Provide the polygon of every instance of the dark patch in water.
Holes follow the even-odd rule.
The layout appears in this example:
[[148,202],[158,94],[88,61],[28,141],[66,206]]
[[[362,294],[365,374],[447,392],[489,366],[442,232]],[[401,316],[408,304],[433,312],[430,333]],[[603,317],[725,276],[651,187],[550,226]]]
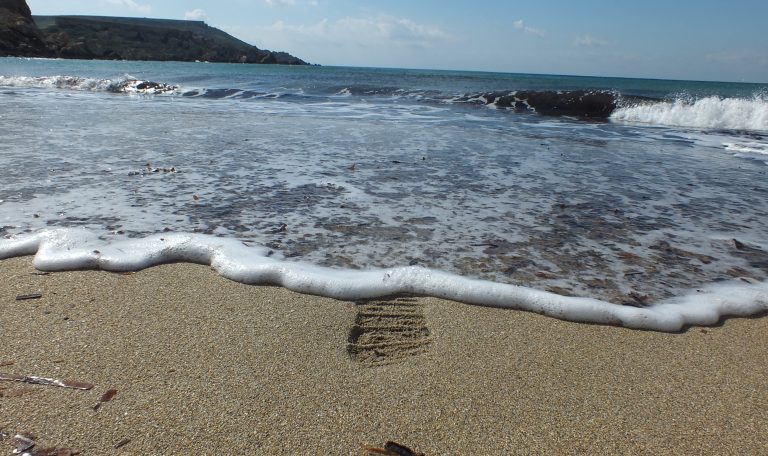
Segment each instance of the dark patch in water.
[[529,91],[507,92],[491,92],[462,97],[458,101],[481,103],[519,112],[532,111],[542,115],[553,116],[568,116],[586,119],[607,119],[618,106],[654,100],[649,98],[637,97],[623,97],[618,93],[610,91]]

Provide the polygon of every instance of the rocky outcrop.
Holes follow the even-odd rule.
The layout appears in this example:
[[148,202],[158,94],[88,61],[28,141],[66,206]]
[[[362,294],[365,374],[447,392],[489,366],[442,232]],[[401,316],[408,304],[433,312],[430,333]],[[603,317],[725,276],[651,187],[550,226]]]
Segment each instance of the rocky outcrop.
[[18,14],[31,20],[31,11],[27,4],[25,0],[0,0],[0,8],[5,9],[13,13]]
[[26,0],[0,0],[0,56],[30,56],[87,59],[232,62],[306,65],[304,61],[284,52],[273,52],[252,46],[200,21],[84,16],[32,16]]
[[48,47],[42,35],[32,19],[30,10],[25,0],[0,0],[0,56],[35,56],[48,57],[53,56],[53,52]]
[[174,61],[194,61],[260,63],[306,64],[301,60],[284,53],[277,53],[252,46],[200,21],[192,21],[86,16],[34,16],[35,21],[42,32],[47,36],[50,46],[58,56],[63,58]]

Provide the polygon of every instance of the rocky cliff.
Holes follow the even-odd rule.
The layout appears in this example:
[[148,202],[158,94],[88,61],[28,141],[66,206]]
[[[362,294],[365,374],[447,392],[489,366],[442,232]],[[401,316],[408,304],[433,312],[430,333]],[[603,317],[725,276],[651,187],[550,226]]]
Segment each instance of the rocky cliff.
[[43,36],[33,21],[30,10],[25,0],[0,0],[0,56],[7,55],[52,57],[53,53],[49,48]]
[[307,63],[285,52],[273,52],[252,46],[200,21],[192,21],[86,16],[32,16],[25,0],[0,0],[0,56],[29,56],[92,59],[115,59],[138,60],[230,62],[251,63],[268,63],[302,65]]

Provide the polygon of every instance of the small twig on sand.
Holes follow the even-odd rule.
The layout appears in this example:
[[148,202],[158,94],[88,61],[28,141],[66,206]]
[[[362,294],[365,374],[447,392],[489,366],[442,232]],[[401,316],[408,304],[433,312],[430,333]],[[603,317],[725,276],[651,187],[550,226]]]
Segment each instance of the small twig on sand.
[[31,294],[17,295],[16,298],[17,301],[26,300],[37,299],[42,298],[42,294],[40,293],[33,293]]
[[113,447],[115,448],[113,449],[118,449],[128,444],[131,440],[127,438],[125,438],[120,441],[116,443]]

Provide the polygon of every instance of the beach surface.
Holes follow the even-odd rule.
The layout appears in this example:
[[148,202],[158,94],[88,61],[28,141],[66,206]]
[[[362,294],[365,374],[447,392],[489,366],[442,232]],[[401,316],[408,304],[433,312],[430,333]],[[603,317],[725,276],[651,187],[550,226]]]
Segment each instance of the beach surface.
[[[382,446],[390,439],[427,455],[462,454],[765,454],[768,440],[764,430],[768,424],[768,318],[731,319],[718,326],[670,334],[573,323],[523,312],[473,306],[438,299],[402,297],[358,304],[291,292],[278,287],[250,286],[223,279],[207,266],[172,263],[129,274],[83,271],[37,274],[29,257],[0,260],[0,373],[74,380],[95,385],[89,391],[0,380],[0,430],[9,435],[30,431],[40,447],[71,448],[84,454],[364,454],[363,445]],[[0,454],[11,453],[9,437],[0,442]],[[108,389],[117,391],[109,401],[99,401]],[[40,298],[16,300],[19,295],[41,294]]]

